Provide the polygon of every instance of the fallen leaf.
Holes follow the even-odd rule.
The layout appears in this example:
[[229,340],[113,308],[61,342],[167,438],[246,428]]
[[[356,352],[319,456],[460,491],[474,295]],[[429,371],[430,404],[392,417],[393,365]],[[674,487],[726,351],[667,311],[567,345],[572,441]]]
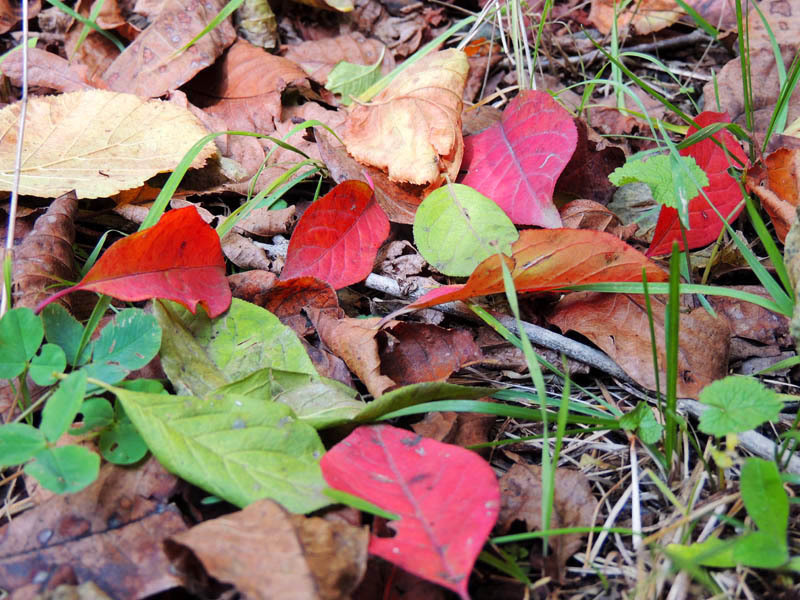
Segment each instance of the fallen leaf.
[[[702,17],[712,25],[721,31],[735,31],[737,28],[737,24],[735,0],[685,0],[687,5],[695,9],[698,13]],[[749,4],[742,4],[742,10],[746,19],[746,12],[749,8]],[[756,14],[752,14],[750,18],[758,18]]]
[[[625,108],[619,108],[616,94],[612,94],[607,97],[589,106],[587,112],[587,119],[592,128],[603,134],[617,135],[630,133],[636,130],[650,134],[650,125],[646,119],[639,115],[642,111],[642,106],[627,94],[622,95]],[[661,119],[666,115],[666,110],[663,104],[636,86],[632,91],[644,107],[644,114],[653,119]]]
[[286,325],[290,327],[301,337],[313,332],[306,317],[301,313],[307,308],[311,308],[326,311],[338,318],[345,315],[339,308],[338,298],[335,291],[329,284],[313,277],[299,277],[284,281],[278,281],[261,295],[256,303],[273,313]]
[[283,598],[296,599],[344,600],[360,581],[366,568],[368,530],[341,523],[329,523],[319,518],[308,519],[298,515],[293,516],[276,503],[267,499],[258,501],[240,511],[203,522],[170,538],[166,545],[167,552],[182,573],[191,572],[190,562],[199,560],[208,574],[220,581],[230,583],[244,596],[255,599]]
[[772,48],[771,38],[774,37],[782,49],[786,47],[797,48],[797,39],[795,33],[800,25],[800,12],[795,4],[788,0],[765,0],[759,4],[759,8],[769,24],[770,32],[768,32],[761,18],[753,11],[748,20],[750,48]]
[[226,4],[223,0],[210,0],[200,3],[189,0],[167,0],[156,18],[114,61],[104,72],[102,78],[112,90],[131,93],[145,98],[158,97],[178,88],[204,69],[214,63],[216,59],[235,39],[235,33],[229,18],[225,19],[185,51],[178,52],[204,29]]
[[263,248],[256,246],[252,240],[234,231],[229,231],[221,241],[222,250],[226,258],[238,267],[245,269],[251,269],[268,270],[272,266],[272,262],[267,256]]
[[[69,192],[53,200],[44,215],[38,217],[32,230],[15,250],[13,264],[14,306],[34,308],[51,294],[50,286],[60,280],[73,281],[77,273],[74,262],[73,247],[75,236],[74,220],[77,213],[78,204],[75,192]],[[68,309],[72,308],[69,300],[65,298],[60,302]]]
[[252,270],[232,274],[227,277],[233,297],[238,298],[250,303],[263,307],[262,298],[277,281],[277,276],[273,273],[269,271],[252,269]]
[[[29,86],[45,87],[63,92],[68,92],[96,88],[88,80],[87,68],[73,64],[56,54],[37,48],[29,48],[28,53],[28,69],[27,74]],[[8,77],[13,85],[21,88],[22,78],[22,53],[18,51],[7,56],[0,64],[0,69],[4,75]]]
[[352,111],[342,136],[348,152],[360,162],[388,170],[389,180],[420,185],[435,184],[441,181],[444,173],[454,182],[460,168],[464,149],[461,128],[462,95],[467,76],[468,64],[464,53],[453,48],[430,54],[398,75],[369,105],[358,105]]
[[[710,137],[679,151],[680,155],[693,157],[697,164],[707,175],[710,184],[703,189],[709,200],[730,223],[736,218],[743,208],[741,191],[737,182],[728,172],[729,166],[741,166],[733,159],[739,159],[745,167],[749,161],[735,138],[725,129],[712,136],[723,145],[734,158],[729,159],[724,149],[716,144]],[[697,195],[688,202],[689,226],[685,234],[689,250],[704,246],[716,240],[725,225],[713,210],[702,195]],[[662,206],[652,242],[646,253],[647,256],[658,256],[671,253],[673,242],[678,242],[680,248],[685,251],[678,212],[674,207]],[[728,114],[705,111],[694,119],[701,128],[716,123],[729,122]],[[685,135],[690,136],[698,130],[691,126]]]
[[[495,416],[475,413],[460,413],[448,411],[427,412],[423,421],[412,424],[412,428],[417,434],[443,442],[463,447],[467,447],[488,442],[489,433],[497,420]],[[482,453],[490,449],[485,448],[477,452]]]
[[[102,80],[101,76],[121,53],[120,49],[110,40],[94,30],[89,29],[87,34],[85,25],[74,18],[64,35],[64,51],[71,64],[85,68],[90,81],[106,90],[107,86]],[[97,16],[96,22],[104,29],[115,29],[116,26],[109,26],[111,22],[99,23],[107,20],[105,14],[110,10],[116,8],[117,15],[121,20],[121,24],[127,25],[115,1],[109,0],[103,4],[101,11]],[[75,12],[87,19],[92,19],[91,12],[93,2],[90,0],[78,0],[74,5]]]
[[263,237],[270,237],[280,234],[287,234],[294,224],[296,220],[296,206],[293,205],[286,208],[275,210],[264,208],[256,208],[250,211],[245,218],[239,220],[233,230],[239,233]]
[[[22,17],[22,8],[18,2],[13,2],[9,0],[0,0],[0,34],[3,34],[15,27]],[[28,19],[34,19],[41,9],[41,4],[40,0],[33,0],[29,2],[28,11]]]
[[[205,128],[187,111],[160,101],[148,101],[132,95],[98,90],[70,92],[57,96],[32,97],[28,102],[19,193],[43,197],[56,197],[74,189],[79,199],[110,196],[122,190],[141,186],[145,180],[159,173],[173,170],[195,142],[207,134]],[[11,190],[14,182],[14,170],[20,102],[0,109],[0,165],[0,190]],[[204,148],[191,164],[199,168],[214,152],[213,145]]]
[[482,354],[474,341],[470,332],[456,329],[450,330],[422,323],[402,323],[380,330],[376,336],[381,364],[381,372],[400,386],[428,381],[444,381],[455,371],[463,367],[481,360]]
[[137,598],[159,593],[179,584],[161,547],[165,538],[186,528],[179,509],[166,501],[175,491],[176,479],[170,475],[153,459],[137,467],[121,467],[109,464],[104,465],[96,481],[78,493],[57,496],[18,516],[0,528],[0,576],[4,589],[16,592],[32,587],[31,597],[44,591],[54,576],[67,572],[74,583],[94,581],[114,598]]
[[[635,295],[580,292],[568,295],[558,303],[546,320],[565,331],[577,331],[588,338],[605,352],[638,383],[651,390],[656,390],[652,357],[650,329],[644,296]],[[730,342],[730,330],[726,321],[710,316],[703,306],[681,314],[679,338],[677,392],[679,397],[696,398],[702,388],[727,374]],[[655,295],[651,301],[662,392],[666,384],[665,301]]]
[[603,205],[591,200],[575,200],[563,206],[560,210],[561,219],[565,227],[573,229],[583,229],[607,232],[625,241],[634,235],[639,226],[634,222],[624,226],[620,219]]
[[[542,510],[542,469],[537,465],[516,463],[499,480],[502,502],[497,525],[501,533],[507,533],[515,521],[524,521],[528,531],[543,531]],[[590,527],[594,525],[595,511],[599,503],[592,493],[591,484],[585,475],[580,471],[558,467],[555,471],[553,509],[548,529],[576,527]],[[558,580],[563,582],[565,578],[565,566],[568,559],[581,547],[583,533],[554,536],[549,538],[556,555]]]
[[592,0],[589,19],[603,35],[608,35],[612,29],[615,13],[617,17],[617,25],[620,29],[630,26],[637,35],[647,35],[673,25],[683,16],[684,12],[674,0],[640,0],[633,4],[627,6],[624,10],[620,10],[619,2],[615,0]]
[[500,123],[476,135],[466,138],[463,166],[467,173],[462,182],[495,201],[516,224],[537,225],[551,228],[561,226],[561,221],[553,201],[553,192],[556,181],[576,149],[577,133],[572,117],[544,91],[523,91],[508,104]]
[[464,600],[469,598],[467,588],[473,564],[497,518],[500,502],[499,487],[493,470],[483,459],[471,451],[418,436],[410,432],[384,425],[360,427],[326,453],[321,461],[324,477],[331,487],[354,494],[401,516],[400,520],[389,522],[388,527],[395,531],[395,536],[388,538],[371,536],[369,551],[409,571],[454,591]]
[[109,247],[81,281],[76,285],[60,291],[41,304],[38,309],[72,291],[87,290],[106,294],[125,301],[136,301],[154,298],[171,299],[182,304],[195,313],[198,302],[213,319],[227,310],[231,302],[231,294],[225,278],[225,265],[217,233],[202,220],[193,206],[167,212],[155,226],[122,239]]
[[[593,231],[565,229],[522,230],[519,240],[513,244],[511,257],[504,257],[512,276],[517,292],[550,291],[573,285],[612,281],[641,281],[643,267],[646,271],[649,282],[666,281],[668,274],[639,252],[611,234]],[[447,302],[503,292],[504,288],[501,265],[497,254],[481,262],[465,284],[443,286],[428,293],[409,305],[405,310],[415,310]]]
[[296,0],[299,2],[313,7],[319,9],[332,10],[345,13],[352,11],[354,7],[352,0]]
[[391,52],[385,52],[385,45],[378,40],[373,38],[366,38],[358,32],[322,39],[305,41],[288,47],[284,56],[298,65],[313,79],[323,85],[327,82],[328,74],[341,61],[362,65],[374,65],[383,56],[381,71],[384,75],[392,71],[396,65]]
[[745,180],[748,191],[756,195],[772,221],[777,238],[783,242],[796,217],[796,208],[800,203],[800,150],[796,149],[781,148],[764,158],[764,167],[759,166],[749,169]]
[[389,221],[376,201],[372,189],[363,182],[352,180],[341,183],[313,204],[301,217],[290,240],[285,264],[281,276],[281,281],[303,276],[312,276],[328,283],[336,290],[364,280],[371,271],[379,248],[389,234]]

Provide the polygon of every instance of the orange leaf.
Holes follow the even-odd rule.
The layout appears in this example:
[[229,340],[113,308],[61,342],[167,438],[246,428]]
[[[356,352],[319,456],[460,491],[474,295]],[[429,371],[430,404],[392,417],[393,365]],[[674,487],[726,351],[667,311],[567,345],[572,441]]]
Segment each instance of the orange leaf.
[[225,275],[225,263],[218,236],[214,230],[203,221],[193,206],[167,212],[155,226],[122,239],[111,246],[77,285],[58,292],[37,307],[37,312],[56,299],[75,290],[87,290],[105,294],[124,301],[137,301],[155,298],[163,298],[179,302],[194,314],[198,303],[202,305],[212,319],[227,310],[231,302],[231,294]]

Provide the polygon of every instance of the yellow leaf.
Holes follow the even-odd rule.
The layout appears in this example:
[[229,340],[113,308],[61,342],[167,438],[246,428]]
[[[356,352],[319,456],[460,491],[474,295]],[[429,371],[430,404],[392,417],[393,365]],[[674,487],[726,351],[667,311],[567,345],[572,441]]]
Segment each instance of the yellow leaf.
[[[144,99],[133,95],[99,90],[85,90],[54,96],[34,97],[29,100],[25,129],[19,190],[21,194],[43,197],[56,197],[74,189],[79,198],[107,197],[124,190],[139,187],[149,178],[159,173],[173,170],[192,145],[208,132],[188,110],[166,102]],[[13,185],[20,103],[0,109],[0,190],[10,191]],[[217,151],[211,142],[200,152],[191,167],[200,167]]]
[[450,49],[430,54],[402,73],[369,104],[355,107],[350,115],[343,137],[348,152],[361,163],[388,170],[390,180],[421,185],[437,182],[445,172],[452,180],[456,179],[463,155],[463,140],[461,132],[462,96],[469,67],[466,56],[461,50]]

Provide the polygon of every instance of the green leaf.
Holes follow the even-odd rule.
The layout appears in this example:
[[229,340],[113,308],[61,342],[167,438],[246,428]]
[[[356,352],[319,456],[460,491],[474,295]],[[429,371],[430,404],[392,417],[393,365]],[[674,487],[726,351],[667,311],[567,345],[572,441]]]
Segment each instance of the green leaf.
[[84,368],[88,375],[110,384],[117,383],[126,377],[129,372],[143,367],[155,357],[161,344],[161,329],[154,317],[139,309],[131,308],[120,312],[112,321],[103,328],[98,339],[93,346],[92,362]]
[[736,566],[737,562],[734,556],[734,549],[737,539],[731,540],[723,540],[717,537],[711,537],[703,542],[689,545],[669,544],[666,549],[668,554],[674,554],[688,563],[710,567],[729,568]]
[[83,326],[61,305],[56,303],[51,303],[43,309],[41,316],[47,341],[62,348],[70,365],[77,366],[86,362],[89,357],[88,347],[84,351],[79,361],[77,356],[84,330]]
[[[173,321],[168,332],[165,328],[164,336],[176,336],[162,345],[162,366],[179,393],[189,393],[201,397],[224,385],[241,379],[260,369],[267,368],[317,375],[315,368],[296,334],[269,311],[245,301],[234,299],[229,310],[213,321],[201,310],[194,316],[179,304],[158,302],[154,306],[168,307],[169,315],[157,308],[156,315],[163,327],[166,318]],[[197,343],[189,348],[185,334],[175,329],[180,326],[184,328]],[[203,368],[202,374],[187,372],[194,367]],[[204,359],[207,367],[201,366]]]
[[11,423],[0,426],[0,467],[6,467],[21,464],[29,460],[39,451],[46,447],[46,440],[43,434],[37,429],[29,425],[21,423]]
[[680,197],[685,197],[687,201],[695,197],[700,192],[692,181],[683,175],[683,171],[673,163],[677,160],[682,160],[686,168],[690,170],[696,180],[704,187],[710,184],[704,171],[698,166],[693,157],[683,156],[678,155],[677,159],[667,155],[657,155],[649,158],[646,162],[641,160],[628,161],[625,165],[614,170],[609,176],[609,180],[616,186],[637,182],[645,183],[650,187],[655,201],[662,205],[674,208],[679,208]]
[[109,401],[104,398],[89,398],[84,401],[79,411],[83,417],[83,423],[80,427],[69,429],[70,435],[80,435],[99,428],[108,426],[113,421],[114,415],[114,410]]
[[49,386],[54,384],[58,380],[52,373],[63,373],[67,364],[67,360],[64,352],[60,346],[48,343],[43,345],[38,353],[33,359],[30,366],[29,373],[34,382],[42,386]]
[[315,510],[330,503],[322,491],[326,486],[318,463],[324,448],[315,430],[310,426],[297,420],[290,408],[282,404],[239,395],[215,393],[203,398],[134,392],[120,388],[112,388],[151,451],[167,469],[212,494],[242,507],[256,500],[267,497],[277,501],[292,512],[303,513]]
[[423,257],[442,274],[453,276],[469,276],[478,264],[490,256],[499,252],[510,254],[512,244],[519,236],[517,229],[509,218],[495,202],[468,186],[460,184],[450,184],[432,191],[419,206],[414,220],[413,231],[415,243]]
[[66,379],[62,380],[55,392],[47,401],[42,412],[42,418],[40,426],[41,431],[50,442],[55,442],[65,433],[74,420],[83,402],[87,384],[87,377],[83,369],[70,374]]
[[406,386],[393,390],[370,402],[366,406],[355,418],[357,422],[362,423],[376,420],[386,414],[405,408],[426,402],[441,400],[477,399],[490,395],[494,390],[478,387],[462,386],[440,382],[425,382]]
[[44,488],[60,494],[77,492],[89,485],[96,479],[99,472],[100,457],[96,454],[83,447],[74,445],[46,448],[37,453],[33,462],[27,464],[24,469],[26,473],[36,478]]
[[98,446],[102,456],[111,463],[122,465],[132,464],[144,457],[148,449],[145,442],[130,420],[124,414],[121,419],[114,421],[108,428],[101,432],[98,442]]
[[754,377],[730,376],[714,382],[704,388],[699,395],[700,402],[710,407],[701,414],[699,429],[704,433],[717,436],[748,431],[766,422],[777,418],[782,407],[782,401],[778,395],[765,387]]
[[733,556],[736,563],[758,568],[776,568],[787,562],[789,558],[788,547],[785,539],[777,539],[772,535],[764,531],[756,531],[743,536],[737,540],[733,550]]
[[385,47],[377,61],[374,65],[362,65],[341,61],[328,73],[326,88],[336,94],[342,94],[341,103],[346,106],[352,104],[352,97],[357,97],[380,79],[381,75],[381,64],[383,60]]
[[652,411],[646,402],[640,402],[634,410],[622,416],[619,420],[619,422],[623,429],[630,431],[636,430],[639,437],[644,443],[653,444],[657,442],[661,437],[663,431],[663,427],[655,418]]
[[785,543],[789,511],[789,503],[776,464],[772,461],[751,457],[746,460],[741,471],[740,484],[742,499],[749,516],[760,530],[772,536],[775,544],[781,540]]
[[0,378],[12,378],[21,374],[27,365],[27,361],[31,359],[39,348],[43,338],[43,328],[41,320],[28,308],[16,308],[7,312],[0,320]]

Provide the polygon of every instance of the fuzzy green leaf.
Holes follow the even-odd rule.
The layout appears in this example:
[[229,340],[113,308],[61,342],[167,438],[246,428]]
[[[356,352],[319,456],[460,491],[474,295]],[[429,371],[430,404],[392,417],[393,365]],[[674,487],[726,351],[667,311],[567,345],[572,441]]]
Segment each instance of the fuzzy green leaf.
[[730,376],[714,382],[704,388],[699,395],[699,401],[710,407],[701,414],[699,427],[702,432],[720,437],[732,433],[738,433],[751,430],[767,421],[776,419],[782,407],[782,402],[775,392],[766,388],[757,379],[750,377]]
[[[684,176],[684,172],[673,163],[676,159],[668,155],[658,155],[650,157],[647,161],[638,160],[630,161],[614,170],[609,176],[609,180],[616,186],[620,186],[636,182],[646,183],[652,191],[654,200],[660,204],[674,208],[679,208],[681,197],[687,202],[700,192],[690,178]],[[677,160],[683,161],[686,168],[690,170],[695,179],[703,187],[707,186],[709,182],[705,172],[698,166],[693,157],[687,156],[678,156]]]

